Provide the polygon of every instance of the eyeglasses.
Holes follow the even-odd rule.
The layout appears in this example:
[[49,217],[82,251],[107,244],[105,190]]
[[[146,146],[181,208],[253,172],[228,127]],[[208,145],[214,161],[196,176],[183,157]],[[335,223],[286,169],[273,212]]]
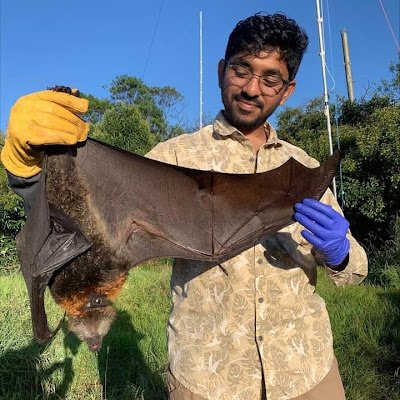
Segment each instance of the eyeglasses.
[[253,73],[249,67],[240,64],[232,63],[227,63],[227,71],[231,80],[239,85],[243,86],[249,82],[254,77],[259,78],[259,84],[260,90],[263,95],[270,96],[275,96],[280,93],[283,88],[289,84],[289,81],[284,79],[277,75],[258,75]]

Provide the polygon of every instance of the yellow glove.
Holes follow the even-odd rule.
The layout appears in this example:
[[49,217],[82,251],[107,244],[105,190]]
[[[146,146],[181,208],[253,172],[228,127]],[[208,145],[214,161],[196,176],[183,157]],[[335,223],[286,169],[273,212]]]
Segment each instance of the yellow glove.
[[46,90],[27,95],[18,99],[11,110],[5,143],[1,155],[1,160],[7,170],[17,176],[27,178],[35,175],[41,171],[41,164],[44,152],[40,146],[47,145],[72,145],[85,140],[90,126],[76,115],[87,112],[88,108],[88,100],[65,93]]

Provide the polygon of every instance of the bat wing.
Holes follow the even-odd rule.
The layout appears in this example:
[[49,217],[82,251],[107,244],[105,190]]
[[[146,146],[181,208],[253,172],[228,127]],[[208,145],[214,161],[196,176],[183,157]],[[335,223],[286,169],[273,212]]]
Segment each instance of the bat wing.
[[223,174],[217,174],[214,189],[214,206],[216,210],[225,209],[226,211],[215,214],[213,241],[215,250],[219,259],[225,260],[256,244],[264,236],[275,232],[293,223],[294,204],[307,197],[319,200],[331,183],[340,160],[340,153],[337,152],[318,168],[308,168],[292,158],[276,169],[259,174],[227,176]]
[[[51,332],[48,327],[44,306],[44,294],[46,287],[54,273],[71,260],[90,249],[91,243],[75,222],[61,210],[48,202],[46,196],[46,174],[44,173],[39,180],[36,198],[33,206],[28,213],[26,223],[15,239],[22,272],[28,292],[32,317],[32,326],[35,337],[41,342],[46,342],[54,336],[55,332]],[[46,164],[43,169],[46,170]]]
[[[74,181],[78,192],[84,192],[84,199],[72,196],[68,188],[68,201],[78,203],[84,201],[86,211],[95,223],[95,230],[99,232],[115,259],[128,261],[131,267],[145,260],[160,257],[171,257],[222,262],[236,255],[255,244],[264,236],[291,224],[294,204],[306,197],[319,199],[328,187],[334,175],[340,160],[340,153],[336,153],[318,168],[309,169],[292,159],[274,170],[257,174],[229,174],[189,169],[163,163],[120,150],[89,138],[86,143],[73,149],[73,155],[49,155],[49,165],[59,157],[68,157],[69,167],[57,163],[57,170],[48,168],[47,173],[52,175],[53,192],[66,191],[63,175],[68,175],[72,166],[77,177]],[[47,341],[53,334],[48,328],[43,301],[44,291],[54,273],[74,258],[87,251],[91,244],[86,236],[86,217],[80,214],[66,215],[61,204],[49,204],[46,192],[45,172],[43,174],[37,198],[17,242],[21,259],[21,265],[30,295],[32,317],[35,337],[40,341]]]
[[306,197],[319,199],[331,183],[340,160],[340,155],[338,151],[318,168],[307,168],[292,158],[281,166],[273,170],[256,174],[231,174],[194,170],[163,163],[110,147],[90,139],[86,145],[79,150],[75,161],[82,184],[88,188],[89,201],[107,237],[111,240],[110,247],[115,249],[117,256],[131,261],[133,265],[150,258],[166,256],[220,262],[226,260],[257,243],[262,237],[293,223],[293,205]]
[[85,187],[89,187],[89,200],[94,212],[101,217],[103,228],[111,241],[110,247],[115,249],[117,256],[131,261],[133,265],[150,258],[167,256],[221,262],[257,243],[262,236],[276,231],[292,223],[293,209],[294,204],[306,197],[319,199],[331,183],[340,159],[338,151],[320,167],[309,169],[292,158],[281,166],[273,170],[257,174],[229,174],[183,168],[163,163],[116,149],[89,139],[85,147],[79,150],[75,160],[79,175]]

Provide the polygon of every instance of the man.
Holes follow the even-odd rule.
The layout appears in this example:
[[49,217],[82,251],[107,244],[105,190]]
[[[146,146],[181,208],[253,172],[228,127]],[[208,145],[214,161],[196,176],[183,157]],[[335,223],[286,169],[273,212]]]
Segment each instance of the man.
[[[171,281],[173,306],[168,326],[169,368],[168,383],[171,400],[258,400],[309,399],[340,400],[345,398],[336,360],[333,352],[331,328],[324,302],[315,292],[317,258],[322,260],[328,273],[338,285],[360,283],[367,273],[367,261],[365,253],[349,232],[348,224],[329,189],[320,202],[308,199],[297,205],[295,216],[297,222],[264,239],[254,247],[220,265],[195,261],[175,260]],[[147,156],[166,162],[199,169],[238,173],[262,172],[279,166],[292,157],[311,168],[319,164],[299,148],[278,139],[275,131],[266,121],[278,106],[284,104],[295,88],[295,76],[308,43],[307,35],[294,21],[281,14],[267,15],[258,14],[238,23],[229,38],[225,56],[218,64],[218,74],[224,108],[218,115],[213,124],[193,134],[183,135],[156,146]],[[2,155],[2,161],[10,173],[10,184],[29,201],[39,174],[42,154],[41,144],[73,144],[86,138],[88,127],[74,114],[86,111],[87,102],[65,94],[46,91],[20,98],[11,112],[8,134]]]

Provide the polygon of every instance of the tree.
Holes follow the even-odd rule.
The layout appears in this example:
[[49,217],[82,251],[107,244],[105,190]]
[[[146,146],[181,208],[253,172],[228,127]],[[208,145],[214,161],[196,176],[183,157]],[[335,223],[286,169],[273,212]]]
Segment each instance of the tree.
[[374,110],[369,117],[364,120],[364,125],[355,127],[349,126],[343,127],[341,131],[341,146],[345,155],[343,165],[345,195],[345,206],[349,213],[352,225],[363,238],[375,241],[383,241],[393,237],[396,228],[394,224],[400,213],[400,139],[399,135],[400,127],[400,108],[397,104]]
[[389,69],[392,75],[391,80],[382,80],[380,86],[378,86],[376,93],[380,94],[389,98],[395,104],[400,102],[400,52],[398,52],[398,58],[397,62],[392,62]]
[[340,125],[350,125],[355,126],[360,125],[364,125],[366,121],[369,117],[375,110],[384,108],[390,105],[391,101],[389,97],[383,96],[378,95],[380,94],[375,94],[369,99],[363,98],[359,100],[351,102],[352,101],[344,100],[342,99],[338,117]]
[[81,95],[89,100],[89,111],[82,117],[87,121],[93,124],[92,132],[99,132],[100,127],[95,125],[101,123],[104,116],[107,111],[121,104],[134,105],[141,115],[147,122],[150,131],[154,137],[155,143],[177,135],[180,130],[178,124],[170,124],[174,120],[178,120],[182,106],[183,97],[176,89],[169,86],[161,87],[152,87],[147,85],[139,78],[126,75],[122,75],[115,78],[109,86],[104,86],[109,90],[110,97],[106,99],[100,99],[87,93]]
[[105,111],[102,120],[98,123],[92,126],[90,133],[91,136],[118,147],[142,155],[149,151],[155,145],[155,138],[151,131],[148,123],[141,113],[136,104],[131,104],[121,103],[113,106]]
[[122,103],[131,104],[135,104],[140,112],[147,121],[151,131],[159,140],[165,139],[168,131],[168,118],[175,107],[183,100],[183,96],[175,89],[169,86],[163,87],[152,87],[145,85],[143,81],[139,78],[126,75],[122,75],[113,80],[109,86],[109,90],[111,97],[111,101],[115,104]]
[[89,109],[87,113],[82,116],[84,120],[92,124],[100,123],[104,114],[108,109],[112,108],[113,104],[110,100],[106,99],[100,99],[94,96],[82,94],[82,98],[83,97],[89,100]]
[[[369,98],[365,97],[353,102],[340,99],[337,109],[330,107],[333,120],[337,115],[339,138],[336,139],[344,156],[342,163],[342,179],[338,179],[339,192],[344,192],[343,206],[350,221],[353,231],[360,240],[367,242],[382,243],[386,240],[394,237],[396,233],[396,222],[399,216],[400,156],[400,103],[388,88],[393,88],[399,79],[398,68],[391,67],[397,72],[392,83],[388,82]],[[321,161],[328,155],[329,149],[322,99],[315,99],[303,107],[287,108],[279,114],[277,127],[280,137],[304,149],[312,156]]]
[[326,130],[326,119],[324,113],[324,102],[323,98],[316,98],[303,106],[295,108],[287,108],[278,114],[278,119],[277,128],[280,138],[300,147],[309,153],[313,157],[321,161],[325,159],[329,154],[329,142]]

